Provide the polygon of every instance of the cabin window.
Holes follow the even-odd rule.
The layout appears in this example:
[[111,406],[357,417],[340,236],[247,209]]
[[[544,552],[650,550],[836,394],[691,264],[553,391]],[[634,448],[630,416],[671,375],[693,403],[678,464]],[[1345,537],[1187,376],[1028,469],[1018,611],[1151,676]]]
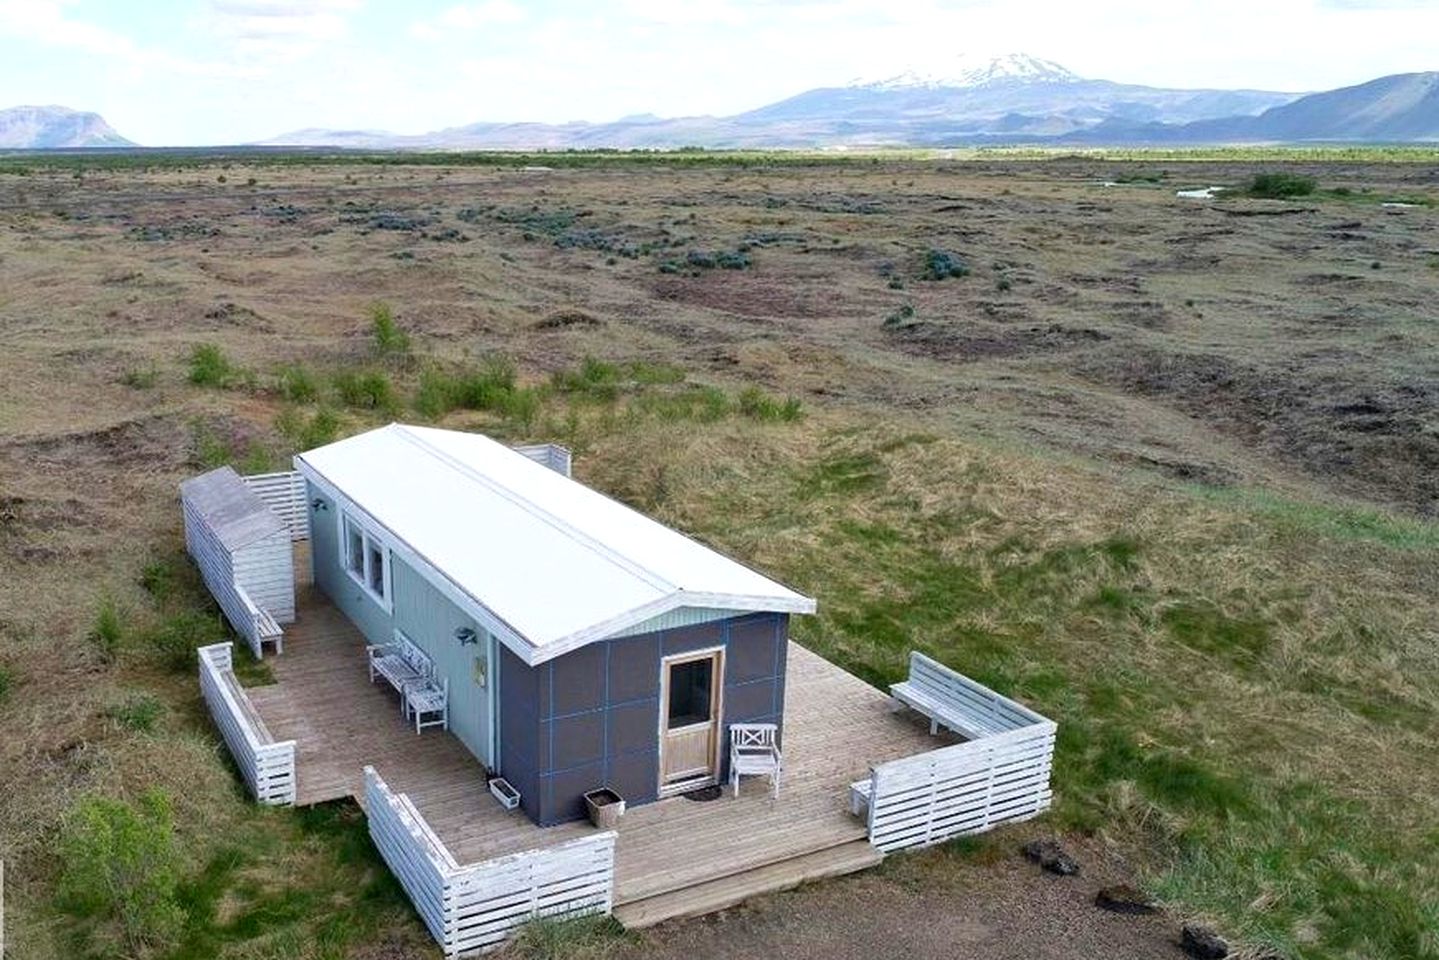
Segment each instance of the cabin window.
[[350,576],[379,603],[387,608],[390,582],[389,571],[389,554],[383,542],[350,515],[344,515],[343,520],[344,533],[342,562]]

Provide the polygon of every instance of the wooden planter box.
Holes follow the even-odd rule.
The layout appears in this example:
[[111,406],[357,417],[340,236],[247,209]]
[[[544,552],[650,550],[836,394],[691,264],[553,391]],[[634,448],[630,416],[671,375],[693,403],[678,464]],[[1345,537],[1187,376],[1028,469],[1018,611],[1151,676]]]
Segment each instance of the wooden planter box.
[[490,791],[506,810],[512,810],[519,806],[521,798],[520,793],[502,777],[489,779],[488,784]]
[[625,801],[614,791],[608,788],[603,788],[583,794],[590,820],[595,826],[602,829],[614,829],[625,810]]

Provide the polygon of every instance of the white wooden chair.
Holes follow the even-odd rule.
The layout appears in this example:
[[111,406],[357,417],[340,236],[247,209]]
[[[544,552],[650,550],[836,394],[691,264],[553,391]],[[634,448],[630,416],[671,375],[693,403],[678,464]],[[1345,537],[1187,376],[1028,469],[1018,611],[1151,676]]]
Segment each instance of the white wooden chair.
[[772,796],[777,797],[779,792],[782,766],[782,755],[777,745],[777,725],[772,723],[736,723],[730,725],[730,782],[735,796],[738,796],[740,777],[744,775],[767,775],[770,779]]

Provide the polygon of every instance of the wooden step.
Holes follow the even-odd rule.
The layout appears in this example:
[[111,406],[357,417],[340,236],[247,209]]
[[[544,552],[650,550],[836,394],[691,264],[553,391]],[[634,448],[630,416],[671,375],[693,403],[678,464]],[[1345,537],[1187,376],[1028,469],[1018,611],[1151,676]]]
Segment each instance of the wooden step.
[[865,840],[846,843],[665,893],[618,905],[612,910],[615,917],[626,929],[638,929],[676,918],[699,916],[734,906],[754,896],[792,888],[806,882],[850,873],[878,865],[884,854]]

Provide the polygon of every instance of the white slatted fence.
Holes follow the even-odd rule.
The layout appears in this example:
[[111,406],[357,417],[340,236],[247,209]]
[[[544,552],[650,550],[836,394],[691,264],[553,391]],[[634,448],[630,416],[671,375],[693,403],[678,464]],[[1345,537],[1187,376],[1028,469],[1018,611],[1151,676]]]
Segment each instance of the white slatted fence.
[[250,488],[287,526],[292,541],[309,540],[309,510],[305,481],[299,472],[288,471],[242,476],[243,480]]
[[274,741],[242,688],[234,678],[232,663],[233,644],[227,642],[199,648],[199,680],[203,696],[211,714],[240,770],[251,793],[259,803],[274,805],[294,804],[296,786],[295,741]]
[[911,653],[909,679],[891,688],[897,700],[972,738],[967,742],[876,765],[867,786],[869,840],[883,851],[931,845],[961,834],[984,832],[997,824],[1031,818],[1049,807],[1052,796],[1050,783],[1057,726],[1052,720],[918,652]]
[[1030,726],[878,765],[872,769],[868,815],[869,841],[884,851],[932,845],[958,835],[983,832],[1001,823],[1030,819],[1049,807],[1052,795],[1050,781],[1056,725],[1048,720]]
[[566,447],[554,444],[534,444],[532,445],[516,445],[512,449],[550,469],[567,477],[571,476],[571,468],[572,456],[571,451]]
[[613,902],[615,832],[604,832],[553,846],[462,866],[458,864],[405,794],[395,794],[372,767],[366,767],[366,807],[371,837],[448,958],[498,949],[514,931],[536,917],[561,917],[610,912]]

